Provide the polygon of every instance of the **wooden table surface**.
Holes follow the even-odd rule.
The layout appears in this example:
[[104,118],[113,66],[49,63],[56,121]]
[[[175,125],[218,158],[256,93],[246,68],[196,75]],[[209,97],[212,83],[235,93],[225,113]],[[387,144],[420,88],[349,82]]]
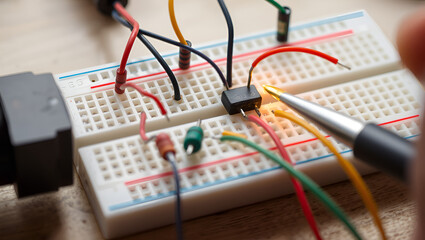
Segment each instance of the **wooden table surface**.
[[[0,5],[0,75],[26,71],[59,73],[119,61],[128,36],[129,32],[111,19],[100,15],[91,4],[91,0],[62,0],[58,1],[34,0],[1,0]],[[56,192],[18,200],[12,186],[0,186],[0,239],[103,239],[90,206],[76,174],[75,183]],[[184,222],[184,236],[189,239],[313,239],[312,234],[294,195],[288,195],[283,197]],[[292,23],[363,9],[367,10],[393,42],[401,19],[420,5],[424,1],[404,0],[324,0],[320,1],[308,0],[289,0],[284,2],[293,9]],[[391,239],[406,239],[412,236],[415,219],[415,210],[406,187],[382,174],[375,174],[364,177],[377,201],[384,225]],[[216,1],[175,0],[176,14],[180,27],[186,38],[191,40],[195,45],[216,39],[226,39],[227,33],[225,22]],[[247,34],[274,28],[276,23],[276,10],[263,0],[227,0],[227,4],[235,26],[235,36]],[[324,188],[346,211],[362,234],[369,239],[380,238],[370,217],[350,183],[342,182]],[[149,1],[145,0],[131,0],[127,8],[145,29],[175,38],[168,16],[166,0]],[[322,205],[309,194],[316,219],[323,237],[327,239],[350,239],[350,235],[341,223],[327,212]],[[168,226],[125,238],[123,239],[175,239],[174,226]],[[148,51],[137,41],[130,57],[148,56]],[[176,51],[173,47],[153,41],[160,51]]]

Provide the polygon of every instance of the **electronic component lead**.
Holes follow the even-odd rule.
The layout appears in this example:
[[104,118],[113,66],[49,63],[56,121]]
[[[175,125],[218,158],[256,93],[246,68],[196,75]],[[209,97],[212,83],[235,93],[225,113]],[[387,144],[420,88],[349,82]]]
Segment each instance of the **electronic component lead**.
[[184,148],[188,156],[189,155],[190,155],[197,152],[201,149],[203,137],[203,131],[201,127],[201,120],[199,119],[196,126],[193,126],[189,128],[185,137],[184,142]]
[[278,24],[277,29],[278,27],[277,34],[277,40],[280,42],[286,42],[288,41],[289,31],[290,18],[291,14],[291,10],[290,8],[285,6],[286,7],[282,7],[286,10],[284,12],[280,10],[278,12]]

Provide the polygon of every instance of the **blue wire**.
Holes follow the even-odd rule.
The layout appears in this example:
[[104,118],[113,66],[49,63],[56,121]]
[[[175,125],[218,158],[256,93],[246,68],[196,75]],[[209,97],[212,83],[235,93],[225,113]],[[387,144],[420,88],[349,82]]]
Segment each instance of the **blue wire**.
[[172,167],[173,174],[175,183],[175,194],[176,198],[175,207],[175,222],[176,226],[177,238],[179,240],[183,240],[183,231],[182,227],[181,210],[180,188],[179,175],[176,165],[174,153],[170,152],[166,154],[166,158]]

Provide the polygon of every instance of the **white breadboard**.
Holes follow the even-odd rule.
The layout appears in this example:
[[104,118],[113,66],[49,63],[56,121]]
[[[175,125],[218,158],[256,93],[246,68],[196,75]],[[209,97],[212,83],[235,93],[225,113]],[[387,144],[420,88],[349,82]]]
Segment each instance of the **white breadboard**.
[[[195,121],[201,116],[207,118],[227,114],[221,103],[220,96],[224,88],[216,72],[205,62],[193,54],[192,67],[187,71],[177,70],[178,54],[167,54],[165,58],[177,76],[182,94],[182,99],[179,103],[173,100],[173,90],[167,76],[156,60],[149,58],[131,62],[127,68],[130,80],[140,84],[143,88],[159,97],[169,112],[171,121],[167,122],[151,99],[142,97],[133,89],[118,97],[113,90],[114,75],[118,64],[110,64],[63,74],[57,75],[56,80],[62,91],[72,118],[75,149],[87,145],[135,134],[138,130],[140,111],[147,112],[147,122],[146,127],[148,131]],[[340,16],[294,26],[290,32],[291,45],[302,45],[323,51],[340,59],[342,63],[352,67],[351,71],[337,66],[317,57],[304,54],[287,53],[273,56],[260,63],[254,72],[253,83],[261,90],[261,85],[266,83],[281,87],[294,94],[393,70],[399,69],[399,58],[394,48],[370,17],[365,12],[361,11]],[[245,85],[249,68],[254,59],[263,52],[280,44],[275,39],[275,30],[235,40],[233,80],[235,86]],[[201,50],[225,70],[227,41],[203,46]],[[270,96],[261,92],[263,96],[263,104],[272,100]]]
[[[170,122],[166,121],[152,101],[131,90],[119,97],[113,90],[114,73],[118,64],[111,64],[58,75],[56,80],[61,89],[72,118],[75,150],[79,150],[74,161],[104,236],[109,238],[117,237],[173,223],[174,215],[174,187],[170,166],[160,158],[154,143],[142,144],[138,132],[140,111],[145,111],[148,117],[147,124],[148,135],[163,132],[169,133],[175,144],[183,194],[182,199],[184,220],[276,197],[293,192],[288,175],[275,164],[240,144],[223,144],[212,138],[227,130],[246,134],[248,138],[263,146],[274,150],[272,142],[265,132],[237,115],[227,116],[219,98],[224,88],[215,71],[201,59],[192,54],[192,67],[186,71],[178,70],[178,55],[173,53],[164,56],[178,78],[182,94],[182,101],[174,102],[172,86],[159,64],[153,59],[142,59],[129,63],[128,68],[130,80],[140,84],[143,88],[159,97],[169,112]],[[341,62],[353,68],[350,72],[316,57],[303,54],[283,54],[275,55],[260,63],[254,72],[253,82],[263,96],[262,117],[270,123],[286,145],[292,159],[297,162],[297,167],[322,185],[333,183],[346,178],[330,152],[302,128],[284,119],[276,118],[269,111],[273,109],[286,109],[281,103],[277,103],[261,90],[261,85],[266,83],[283,88],[302,97],[365,121],[375,121],[407,138],[413,138],[419,134],[418,126],[422,89],[413,77],[399,66],[399,58],[395,50],[364,10],[335,17],[293,26],[290,33],[291,45],[301,45],[320,50],[339,58]],[[253,60],[264,51],[279,45],[273,31],[238,39],[235,43],[233,78],[235,86],[245,85],[249,68]],[[188,128],[194,125],[201,115],[205,137],[201,151],[190,157],[186,156],[183,150],[183,139]],[[199,48],[225,70],[226,42],[219,42]],[[344,156],[351,159],[351,150],[332,139]],[[363,174],[375,171],[354,161]]]
[[[286,172],[281,170],[276,164],[257,153],[239,144],[222,143],[210,137],[219,135],[224,129],[247,135],[250,140],[270,149],[274,146],[267,134],[252,123],[247,122],[239,115],[225,115],[203,120],[202,125],[205,136],[201,151],[190,157],[185,154],[182,146],[186,130],[196,123],[190,123],[149,133],[168,132],[177,148],[177,163],[180,170],[184,219],[188,219],[256,202],[291,193],[293,189]],[[87,190],[102,230],[106,237],[115,237],[173,223],[174,219],[174,188],[171,169],[167,162],[161,159],[154,143],[142,144],[139,135],[132,136],[81,148],[80,176]],[[404,70],[390,73],[301,94],[299,96],[363,120],[377,122],[407,138],[413,138],[419,134],[420,88],[416,80]],[[272,103],[262,106],[261,110],[263,117],[276,131],[287,148],[291,158],[297,162],[298,169],[306,173],[320,184],[324,185],[347,179],[328,149],[303,129],[282,118],[275,118],[269,110],[286,108],[280,103]],[[348,159],[352,158],[351,149],[330,139]],[[360,171],[365,174],[373,170],[354,162]]]

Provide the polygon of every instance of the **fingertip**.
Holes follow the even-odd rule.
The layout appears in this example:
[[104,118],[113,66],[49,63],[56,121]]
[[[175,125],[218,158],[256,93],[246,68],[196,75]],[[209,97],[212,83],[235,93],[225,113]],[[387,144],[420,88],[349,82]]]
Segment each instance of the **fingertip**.
[[415,76],[419,79],[425,81],[425,8],[421,8],[420,10],[411,15],[403,21],[400,26],[397,38],[397,43],[400,56],[402,61],[406,67],[410,69]]

